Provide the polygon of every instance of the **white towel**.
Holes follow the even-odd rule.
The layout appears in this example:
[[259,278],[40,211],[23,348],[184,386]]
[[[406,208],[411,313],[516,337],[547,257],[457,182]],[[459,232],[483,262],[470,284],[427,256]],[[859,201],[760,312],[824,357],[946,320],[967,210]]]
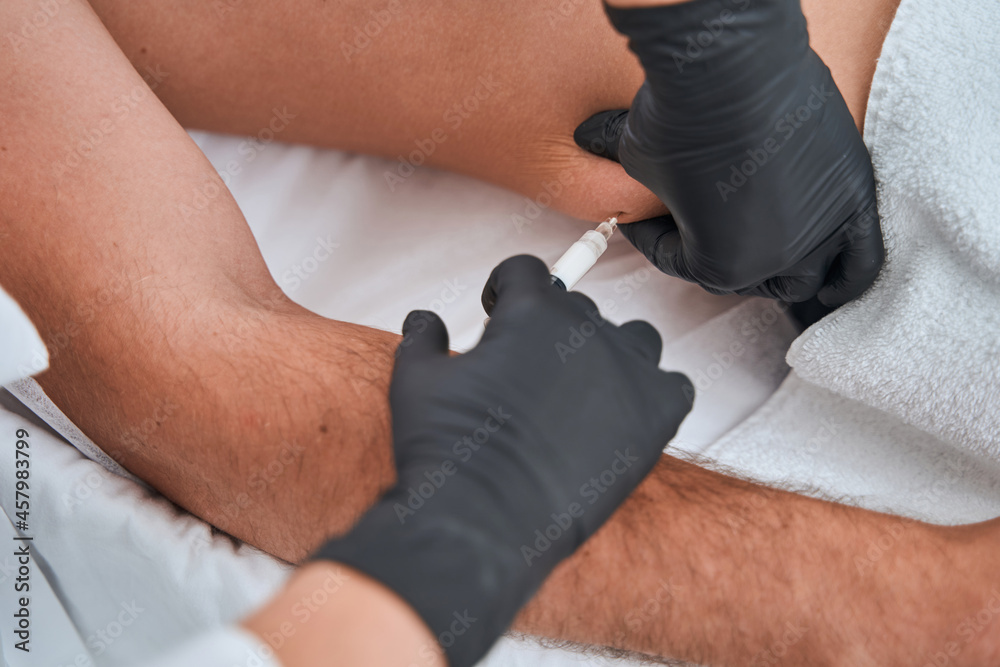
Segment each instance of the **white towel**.
[[964,0],[929,1],[903,0],[884,45],[869,99],[865,136],[875,168],[888,259],[878,281],[865,295],[810,328],[793,343],[787,358],[794,371],[763,409],[703,452],[712,458],[763,481],[785,484],[870,507],[942,523],[964,523],[1000,516],[1000,198],[997,191],[1000,180],[1000,75],[997,70],[1000,47],[995,28],[998,5]]
[[954,445],[1000,457],[1000,113],[1000,41],[996,28],[1000,5],[963,0],[923,2],[903,1],[884,47],[873,85],[866,122],[866,135],[879,183],[879,205],[887,247],[887,261],[874,290],[812,327],[792,345],[787,361],[803,379],[884,411]]
[[770,401],[739,427],[702,452],[710,460],[769,485],[784,487],[819,497],[939,524],[972,523],[1000,516],[1000,460],[982,457],[956,448],[881,411],[806,382],[792,373]]

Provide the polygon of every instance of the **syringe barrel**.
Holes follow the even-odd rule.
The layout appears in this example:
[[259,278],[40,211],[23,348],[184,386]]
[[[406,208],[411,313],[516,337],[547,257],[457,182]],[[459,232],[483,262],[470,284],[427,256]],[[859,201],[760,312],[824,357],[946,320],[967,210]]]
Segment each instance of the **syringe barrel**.
[[608,247],[608,242],[604,235],[595,230],[589,230],[560,257],[550,270],[551,275],[568,290],[572,290],[577,283],[594,265]]

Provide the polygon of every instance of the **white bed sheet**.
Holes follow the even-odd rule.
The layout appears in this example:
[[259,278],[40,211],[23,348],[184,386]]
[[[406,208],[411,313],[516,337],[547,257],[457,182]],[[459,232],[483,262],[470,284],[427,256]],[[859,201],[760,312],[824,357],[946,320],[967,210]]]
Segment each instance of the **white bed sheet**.
[[[382,176],[390,161],[273,143],[248,159],[239,139],[192,133],[219,171],[240,173],[227,178],[278,283],[294,300],[323,315],[397,332],[407,312],[415,307],[436,310],[447,323],[455,349],[470,349],[483,331],[479,291],[493,266],[507,256],[528,251],[552,262],[589,225],[545,209],[536,216],[525,198],[460,176],[422,168],[391,192]],[[38,489],[35,509],[36,549],[45,562],[54,588],[98,665],[129,665],[210,626],[236,620],[269,595],[287,576],[288,568],[265,554],[212,533],[207,525],[154,494],[84,458],[55,434],[35,425]],[[698,288],[658,274],[619,235],[594,271],[577,287],[595,299],[611,321],[622,322],[639,317],[653,321],[665,339],[663,367],[687,371],[699,386],[699,397],[674,446],[697,453],[750,414],[771,395],[787,372],[783,357],[795,331],[770,302],[708,296]],[[625,664],[504,639],[485,664],[532,667]],[[133,601],[144,610],[114,642],[98,647],[96,637]],[[0,406],[2,434],[28,419]],[[12,461],[2,460],[0,474],[7,478]]]

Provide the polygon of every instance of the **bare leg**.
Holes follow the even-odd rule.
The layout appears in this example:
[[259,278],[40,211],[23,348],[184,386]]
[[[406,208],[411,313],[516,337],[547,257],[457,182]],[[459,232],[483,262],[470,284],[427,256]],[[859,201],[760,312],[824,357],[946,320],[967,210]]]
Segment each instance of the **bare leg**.
[[[274,284],[241,213],[211,165],[126,60],[85,2],[67,0],[47,25],[30,39],[0,41],[0,194],[0,281],[24,307],[50,348],[51,369],[37,378],[55,402],[91,437],[120,462],[183,507],[243,539],[286,558],[298,558],[330,532],[346,529],[375,494],[393,480],[386,395],[396,335],[320,318],[290,302]],[[13,34],[37,9],[35,3],[17,1],[0,6],[0,35]],[[218,186],[207,206],[182,209],[180,205],[205,184]],[[265,469],[276,461],[284,472],[275,480]]]
[[[407,159],[419,142],[434,146],[428,162],[492,181],[535,198],[546,181],[561,180],[567,185],[559,206],[582,217],[601,218],[623,209],[648,213],[660,207],[653,197],[615,165],[583,154],[572,142],[572,129],[593,109],[627,106],[643,75],[606,21],[598,2],[581,2],[549,24],[548,9],[530,0],[472,5],[458,1],[417,3],[399,0],[397,13],[386,9],[384,2],[241,4],[220,13],[222,4],[185,0],[167,5],[102,2],[91,3],[137,67],[160,66],[172,75],[157,92],[182,125],[219,131],[253,134],[266,125],[274,107],[287,107],[300,115],[283,139]],[[392,20],[367,48],[345,58],[341,44],[352,46],[358,30],[374,19],[371,12],[388,11]]]
[[[627,221],[648,217],[663,209],[655,197],[613,164],[584,153],[572,141],[574,127],[597,110],[628,107],[644,76],[622,37],[611,29],[598,0],[522,0],[487,4],[445,0],[431,2],[354,0],[336,3],[296,2],[249,3],[233,0],[137,3],[126,0],[92,0],[92,5],[138,70],[160,66],[171,75],[157,91],[166,106],[185,126],[252,135],[266,126],[275,108],[287,107],[299,116],[282,139],[410,160],[411,151],[426,155],[429,163],[494,182],[535,199],[549,183],[565,183],[555,206],[571,214],[594,221],[623,210]],[[815,49],[825,58],[860,124],[875,63],[898,0],[804,1]]]

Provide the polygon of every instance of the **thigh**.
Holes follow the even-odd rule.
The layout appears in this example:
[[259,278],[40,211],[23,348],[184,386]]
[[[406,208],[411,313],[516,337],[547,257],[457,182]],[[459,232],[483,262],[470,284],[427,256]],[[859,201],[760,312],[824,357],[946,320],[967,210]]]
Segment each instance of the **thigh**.
[[[279,133],[281,139],[385,156],[392,161],[385,170],[387,196],[399,187],[413,168],[426,163],[467,174],[507,187],[533,199],[554,194],[554,207],[592,221],[624,210],[623,220],[642,219],[663,210],[656,198],[612,163],[588,155],[573,144],[572,133],[578,123],[598,110],[628,107],[644,75],[621,37],[610,26],[597,0],[514,0],[502,3],[471,3],[455,0],[418,3],[412,0],[248,3],[241,0],[181,0],[168,4],[105,0],[90,1],[137,69],[159,68],[169,74],[156,92],[184,126],[252,135],[269,130],[278,109],[287,112]],[[830,66],[859,124],[879,49],[898,0],[804,0],[814,46]]]
[[811,44],[829,67],[860,129],[863,125],[870,88],[880,53],[900,0],[802,0],[803,10],[808,20]]

